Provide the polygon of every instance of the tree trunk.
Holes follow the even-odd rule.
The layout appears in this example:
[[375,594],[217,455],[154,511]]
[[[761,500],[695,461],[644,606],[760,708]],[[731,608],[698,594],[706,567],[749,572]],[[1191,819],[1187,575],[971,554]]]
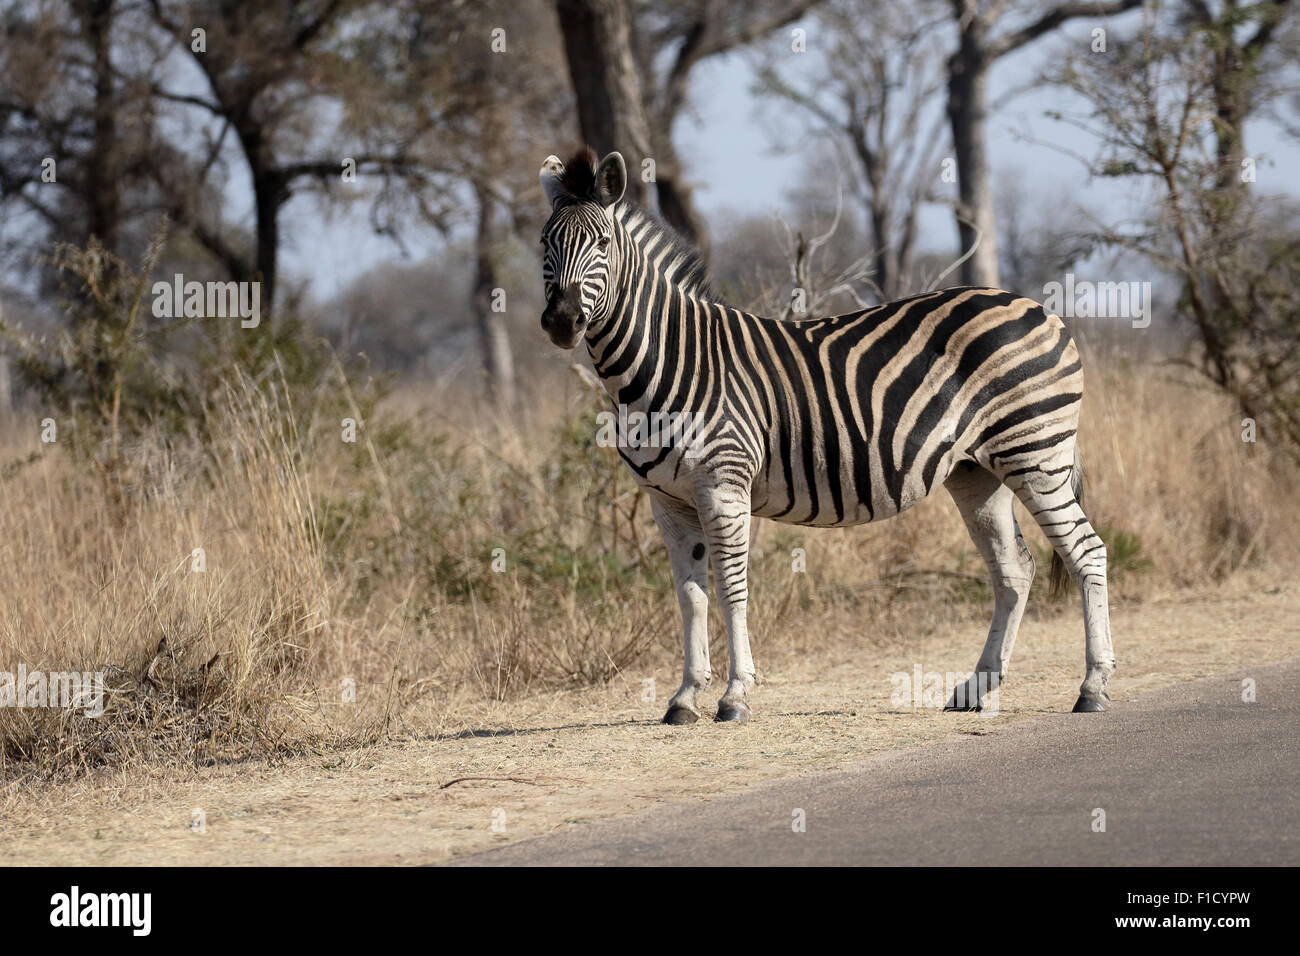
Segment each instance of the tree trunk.
[[631,42],[631,25],[625,0],[556,0],[556,8],[564,41],[567,62],[577,102],[581,133],[586,142],[601,155],[617,150],[623,153],[629,168],[628,194],[643,205],[647,203],[648,189],[640,174],[642,160],[651,156],[649,128]]
[[1217,120],[1215,127],[1217,138],[1216,150],[1218,165],[1216,184],[1220,189],[1233,194],[1245,191],[1245,184],[1241,177],[1244,148],[1242,132],[1249,109],[1245,89],[1232,89],[1232,80],[1240,84],[1241,78],[1237,76],[1222,86],[1216,80],[1215,95]]
[[990,62],[984,53],[983,25],[977,16],[962,26],[960,46],[948,61],[948,95],[947,110],[952,133],[959,184],[959,205],[956,212],[962,254],[969,250],[979,234],[979,243],[973,254],[963,262],[960,270],[961,280],[964,285],[996,287],[1000,286],[993,193],[985,133],[987,113],[987,81]]
[[254,188],[256,219],[256,254],[255,270],[261,282],[260,297],[260,308],[268,312],[274,304],[277,278],[278,248],[278,216],[280,208],[288,198],[288,192],[279,178],[262,171],[254,170]]
[[506,312],[493,310],[497,286],[496,260],[499,238],[496,217],[496,204],[486,188],[476,185],[475,193],[478,204],[478,215],[476,237],[476,274],[472,297],[472,307],[479,331],[486,385],[490,401],[500,410],[510,412],[516,408],[516,387],[511,347],[505,323]]
[[1250,109],[1250,97],[1256,82],[1245,63],[1243,53],[1231,35],[1231,27],[1222,28],[1225,35],[1222,48],[1216,53],[1214,63],[1213,93],[1216,115],[1214,130],[1217,167],[1215,177],[1217,192],[1215,199],[1218,208],[1219,230],[1230,247],[1236,240],[1233,225],[1243,198],[1247,195],[1248,185],[1241,177],[1245,155],[1243,132]]
[[674,164],[666,168],[662,165],[658,166],[656,173],[656,192],[660,216],[679,233],[694,244],[703,257],[707,258],[708,248],[707,233],[694,205],[691,188],[685,181],[679,168]]
[[873,279],[885,301],[891,301],[899,296],[899,279],[896,267],[896,255],[892,248],[891,223],[891,211],[885,203],[878,201],[879,194],[873,189],[870,204],[870,218],[874,251],[874,261],[875,275]]
[[95,168],[87,171],[85,187],[88,205],[87,226],[88,235],[96,237],[108,251],[118,252],[121,217],[120,177],[116,166],[120,150],[117,133],[116,114],[118,106],[114,85],[111,29],[115,11],[113,0],[89,0],[82,9],[83,29],[92,51],[94,76],[93,143],[92,155]]

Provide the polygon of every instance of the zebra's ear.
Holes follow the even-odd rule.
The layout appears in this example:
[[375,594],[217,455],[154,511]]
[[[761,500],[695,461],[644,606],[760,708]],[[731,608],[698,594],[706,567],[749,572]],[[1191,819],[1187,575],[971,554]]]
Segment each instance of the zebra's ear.
[[594,188],[597,201],[607,208],[622,198],[627,186],[627,172],[624,159],[619,152],[610,152],[600,163],[596,171]]
[[555,155],[551,155],[546,158],[539,172],[539,179],[549,205],[553,206],[558,199],[569,192],[563,181],[565,167],[562,161]]

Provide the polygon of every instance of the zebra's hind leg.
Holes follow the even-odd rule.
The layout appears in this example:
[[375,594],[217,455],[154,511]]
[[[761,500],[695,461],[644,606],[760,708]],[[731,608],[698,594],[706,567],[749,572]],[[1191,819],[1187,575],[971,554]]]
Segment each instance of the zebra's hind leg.
[[704,533],[694,510],[672,508],[652,498],[652,511],[661,530],[669,554],[682,617],[684,660],[682,684],[670,701],[663,723],[677,725],[694,723],[699,717],[698,695],[712,680],[707,630],[708,584],[708,559]]
[[958,464],[945,485],[961,513],[972,539],[988,567],[995,603],[992,621],[984,647],[974,672],[966,683],[956,688],[945,709],[952,711],[979,710],[990,705],[990,694],[996,702],[996,693],[1005,677],[1035,572],[1034,560],[1020,533],[1013,512],[1014,494],[997,476],[969,462]]
[[1081,505],[1082,483],[1081,466],[1072,446],[1052,460],[1034,468],[1019,468],[1007,481],[1040,526],[1081,593],[1086,639],[1086,674],[1073,712],[1097,712],[1106,710],[1109,701],[1105,685],[1116,668],[1109,624],[1106,547],[1091,525]]

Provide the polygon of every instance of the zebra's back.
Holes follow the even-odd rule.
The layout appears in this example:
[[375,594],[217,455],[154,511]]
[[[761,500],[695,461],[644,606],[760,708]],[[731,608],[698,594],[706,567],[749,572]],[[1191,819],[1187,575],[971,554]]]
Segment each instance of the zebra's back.
[[1013,473],[1024,459],[1071,453],[1083,382],[1077,347],[1059,319],[1031,300],[1000,290],[955,287],[840,316],[787,322],[763,319],[728,310],[723,329],[732,357],[726,390],[734,418],[746,419],[761,448],[752,484],[754,513],[786,522],[822,526],[857,524],[898,514],[940,486],[959,461],[973,461],[998,474]]

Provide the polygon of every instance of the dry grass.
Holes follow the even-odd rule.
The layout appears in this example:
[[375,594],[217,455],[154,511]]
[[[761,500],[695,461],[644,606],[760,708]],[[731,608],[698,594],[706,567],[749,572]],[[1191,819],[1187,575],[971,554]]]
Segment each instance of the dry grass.
[[[637,682],[641,673],[677,667],[677,614],[667,567],[648,510],[611,450],[592,447],[594,398],[575,380],[561,383],[520,422],[492,422],[410,393],[394,396],[346,442],[340,421],[321,411],[298,412],[279,386],[232,382],[213,412],[211,437],[148,434],[112,457],[79,456],[63,443],[40,445],[30,414],[3,428],[5,501],[0,516],[0,671],[105,671],[109,690],[105,714],[96,720],[61,709],[0,708],[0,779],[8,784],[68,778],[101,767],[205,765],[336,749],[418,727],[426,733],[473,705],[566,688]],[[1262,445],[1244,445],[1229,402],[1151,369],[1098,368],[1093,362],[1083,430],[1091,513],[1110,543],[1116,601],[1137,601],[1226,579],[1244,570],[1287,566],[1296,559],[1297,481]],[[871,647],[896,647],[988,602],[982,567],[950,502],[940,496],[894,522],[829,533],[764,523],[757,535],[751,610],[759,668],[781,668],[811,649],[833,659],[864,638]],[[806,550],[806,573],[792,571],[792,549]],[[715,637],[714,670],[726,668],[725,647]],[[1059,616],[1040,596],[1030,612]],[[1041,555],[1046,545],[1021,516]]]
[[[869,766],[874,757],[942,742],[959,745],[1023,720],[1092,721],[1069,713],[1082,673],[1082,629],[1075,614],[1026,622],[997,716],[945,713],[935,707],[896,706],[890,675],[918,665],[940,671],[970,667],[986,622],[982,611],[973,610],[932,631],[913,631],[906,646],[873,648],[844,634],[825,638],[840,660],[813,654],[776,668],[755,694],[755,720],[743,725],[702,722],[684,728],[659,725],[663,698],[647,702],[636,682],[541,692],[505,702],[467,699],[451,713],[415,708],[412,731],[369,746],[283,761],[169,770],[143,767],[101,772],[65,784],[0,791],[0,859],[39,865],[358,865],[425,864],[617,815],[745,788],[761,781]],[[1264,572],[1251,572],[1223,585],[1115,609],[1114,624],[1120,667],[1110,686],[1118,711],[1145,692],[1216,674],[1221,692],[1236,700],[1245,676],[1258,680],[1261,696],[1292,691],[1269,677],[1266,664],[1300,655],[1300,632],[1294,627],[1300,596],[1295,580],[1259,587]],[[669,683],[679,664],[665,660],[633,671]],[[207,821],[201,833],[194,828],[196,809]]]

